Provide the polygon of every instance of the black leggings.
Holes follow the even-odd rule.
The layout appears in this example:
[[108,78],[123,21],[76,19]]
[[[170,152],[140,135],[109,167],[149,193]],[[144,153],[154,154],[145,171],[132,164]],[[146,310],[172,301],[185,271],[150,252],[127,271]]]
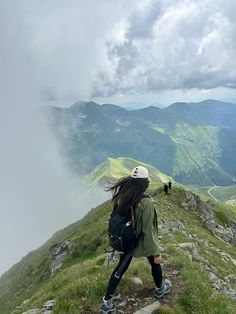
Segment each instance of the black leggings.
[[[105,300],[109,300],[113,295],[113,294],[119,283],[124,273],[125,273],[129,266],[131,262],[132,258],[132,256],[128,259],[124,266],[122,271],[121,272],[119,277],[116,276],[117,273],[125,257],[125,255],[121,254],[120,259],[118,264],[113,271],[110,277],[109,283],[108,284],[107,291],[105,296]],[[152,275],[155,283],[157,287],[160,287],[162,283],[162,269],[160,264],[158,264],[154,263],[154,257],[152,256],[148,256],[150,257],[147,257],[152,269]]]

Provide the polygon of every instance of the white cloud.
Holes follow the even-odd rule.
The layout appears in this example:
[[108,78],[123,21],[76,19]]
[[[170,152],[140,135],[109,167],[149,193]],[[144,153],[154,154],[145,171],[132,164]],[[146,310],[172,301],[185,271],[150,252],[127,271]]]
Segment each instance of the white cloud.
[[[49,129],[37,106],[42,103],[41,92],[45,86],[45,82],[58,82],[53,86],[62,96],[68,93],[68,82],[71,73],[65,73],[66,86],[61,79],[57,77],[60,72],[60,65],[56,59],[58,47],[64,48],[58,39],[60,33],[49,28],[55,24],[49,22],[48,11],[41,12],[45,7],[41,1],[36,8],[36,2],[30,1],[10,1],[0,2],[0,69],[0,149],[0,244],[1,251],[0,274],[20,259],[24,255],[44,242],[57,230],[82,217],[89,208],[99,202],[105,197],[101,192],[88,200],[88,196],[82,199],[84,187],[80,178],[72,176],[68,170],[60,153],[59,146]],[[62,72],[68,66],[61,54]],[[45,24],[45,34],[41,33],[43,21]],[[49,60],[55,61],[54,66],[50,69]],[[87,72],[86,64],[82,70]],[[43,47],[39,50],[40,42]],[[49,35],[50,31],[54,36]],[[52,1],[52,5],[57,3]]]
[[[61,99],[80,98],[88,98],[92,95],[111,95],[115,93],[129,93],[152,92],[160,90],[203,88],[215,88],[221,86],[227,86],[234,87],[236,80],[235,54],[236,50],[236,26],[234,14],[236,7],[235,0],[203,0],[199,1],[177,0],[110,1],[106,0],[99,1],[91,0],[85,2],[81,0],[43,1],[10,1],[1,1],[1,13],[4,26],[1,31],[1,45],[5,51],[5,59],[12,62],[11,68],[14,73],[32,76],[35,89],[45,95]],[[2,67],[4,72],[6,61]],[[0,76],[0,82],[5,81]]]
[[[109,68],[110,62],[107,56],[106,45],[105,45],[108,34],[121,22],[132,9],[132,0],[127,5],[125,1],[113,2],[107,0],[99,1],[90,1],[74,0],[69,2],[65,0],[61,1],[45,1],[36,2],[28,1],[21,2],[21,17],[26,24],[31,30],[31,37],[29,42],[34,58],[39,70],[39,76],[45,91],[53,97],[60,98],[68,98],[71,96],[82,98],[90,97],[92,93],[92,83],[95,73]],[[119,30],[114,38],[119,39],[122,37],[122,32]]]
[[113,64],[113,73],[109,75],[113,80],[104,81],[104,86],[101,85],[101,95],[106,89],[112,93],[123,91],[132,92],[143,92],[163,90],[202,88],[208,89],[223,86],[235,86],[236,79],[235,54],[235,33],[236,25],[229,7],[235,7],[232,1],[227,2],[226,7],[222,1],[203,0],[198,2],[192,1],[151,1],[142,11],[138,8],[128,18],[129,27],[122,43],[110,42],[108,46],[110,59]]

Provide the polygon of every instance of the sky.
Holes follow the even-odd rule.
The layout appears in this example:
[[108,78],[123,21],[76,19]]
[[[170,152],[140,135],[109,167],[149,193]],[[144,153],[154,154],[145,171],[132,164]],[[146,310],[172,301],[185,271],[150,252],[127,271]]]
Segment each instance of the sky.
[[235,59],[236,47],[236,24],[234,15],[236,4],[234,0],[201,0],[197,1],[183,0],[121,0],[117,1],[103,0],[98,1],[64,0],[37,1],[25,0],[1,1],[2,28],[1,33],[2,68],[10,75],[19,76],[24,80],[33,79],[31,83],[39,94],[42,102],[49,99],[67,106],[77,99],[116,103],[130,101],[170,104],[175,101],[197,101],[208,98],[225,99],[236,99],[236,63]]
[[93,200],[91,204],[77,197],[83,189],[81,178],[75,178],[67,169],[60,151],[60,147],[40,113],[40,106],[47,104],[67,106],[78,100],[92,100],[102,103],[111,103],[120,104],[128,102],[135,102],[165,106],[177,101],[199,101],[209,98],[232,101],[236,101],[236,24],[235,20],[236,4],[235,0],[201,0],[197,1],[149,0],[89,0],[85,1],[79,0],[0,0],[0,148],[0,247],[1,251],[0,274],[30,250],[42,244],[53,232],[80,217],[84,212],[101,198],[100,192]]

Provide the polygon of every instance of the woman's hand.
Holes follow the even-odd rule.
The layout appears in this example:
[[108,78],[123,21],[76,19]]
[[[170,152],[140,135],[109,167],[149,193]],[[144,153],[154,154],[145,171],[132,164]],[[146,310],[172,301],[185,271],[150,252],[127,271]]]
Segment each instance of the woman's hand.
[[163,260],[161,255],[157,256],[154,257],[154,262],[155,264],[159,264],[162,263],[162,259]]

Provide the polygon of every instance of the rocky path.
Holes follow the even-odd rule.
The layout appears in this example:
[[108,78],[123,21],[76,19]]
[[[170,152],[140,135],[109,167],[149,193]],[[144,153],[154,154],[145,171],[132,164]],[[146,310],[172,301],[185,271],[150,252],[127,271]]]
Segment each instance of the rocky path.
[[[170,293],[166,294],[159,302],[153,297],[154,288],[144,285],[141,279],[137,277],[133,278],[134,283],[132,291],[126,293],[120,292],[115,298],[117,308],[114,314],[150,314],[161,305],[165,304],[171,307],[175,305],[178,297],[182,294],[183,289],[183,285],[181,277],[179,271],[176,270],[166,262],[163,265],[163,271],[165,275],[165,279],[168,280],[172,287]],[[98,313],[92,311],[84,306],[83,310],[81,307],[81,314],[93,314]]]

